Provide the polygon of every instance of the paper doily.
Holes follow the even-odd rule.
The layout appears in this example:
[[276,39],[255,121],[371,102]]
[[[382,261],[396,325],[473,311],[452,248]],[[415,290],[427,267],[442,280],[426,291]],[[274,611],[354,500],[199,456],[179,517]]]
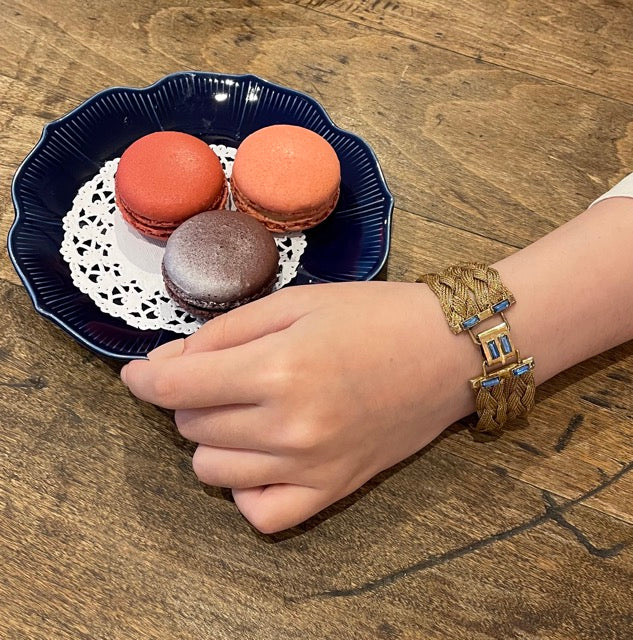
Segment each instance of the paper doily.
[[[177,306],[166,293],[161,274],[161,265],[165,243],[148,239],[125,222],[116,206],[114,198],[114,178],[119,158],[107,162],[95,176],[81,187],[74,199],[72,208],[63,219],[64,237],[60,250],[64,260],[69,263],[73,284],[91,298],[101,310],[110,315],[122,319],[131,326],[145,330],[163,329],[190,335],[203,323]],[[300,258],[306,246],[305,236],[301,232],[283,236],[274,234],[280,254],[280,261],[275,289],[282,287],[295,277]],[[236,149],[222,145],[210,145],[220,159],[226,175],[230,177]],[[233,200],[229,196],[229,207],[234,210]]]

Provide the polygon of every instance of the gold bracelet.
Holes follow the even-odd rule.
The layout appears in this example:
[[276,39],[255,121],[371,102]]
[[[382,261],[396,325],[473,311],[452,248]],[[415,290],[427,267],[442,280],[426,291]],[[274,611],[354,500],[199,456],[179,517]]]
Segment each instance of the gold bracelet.
[[[477,432],[498,433],[508,421],[528,413],[534,405],[535,385],[533,373],[534,361],[532,357],[522,358],[515,347],[510,334],[510,325],[504,313],[515,301],[514,296],[502,283],[499,274],[495,269],[479,263],[467,263],[449,267],[441,273],[424,275],[417,281],[426,283],[438,298],[450,328],[455,334],[468,331],[473,341],[481,350],[484,357],[482,375],[470,380],[476,399],[476,406],[479,419],[473,430]],[[475,334],[473,330],[481,321],[498,314],[503,321],[491,328]]]

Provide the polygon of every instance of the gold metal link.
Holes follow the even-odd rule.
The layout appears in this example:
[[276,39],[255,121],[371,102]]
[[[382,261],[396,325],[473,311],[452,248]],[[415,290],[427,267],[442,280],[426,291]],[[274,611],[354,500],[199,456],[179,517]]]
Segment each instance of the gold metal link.
[[[495,269],[479,263],[466,263],[453,266],[438,274],[426,274],[417,280],[428,285],[438,298],[450,328],[456,334],[467,330],[475,344],[481,349],[484,359],[482,364],[483,375],[470,381],[476,396],[476,404],[479,420],[473,430],[477,432],[497,433],[507,421],[525,414],[534,406],[535,386],[533,373],[534,361],[531,357],[522,359],[510,336],[510,325],[503,312],[515,302],[514,295],[503,285],[499,274]],[[499,313],[502,322],[493,327],[480,332],[473,330],[479,323]]]
[[507,299],[510,304],[514,303],[514,298],[511,292],[503,285],[499,274],[495,269],[479,263],[466,263],[449,267],[444,271],[438,274],[433,273],[422,276],[418,281],[426,283],[436,295],[444,312],[451,330],[456,334],[468,329],[463,326],[463,322],[477,315],[480,321],[495,314],[491,307]]

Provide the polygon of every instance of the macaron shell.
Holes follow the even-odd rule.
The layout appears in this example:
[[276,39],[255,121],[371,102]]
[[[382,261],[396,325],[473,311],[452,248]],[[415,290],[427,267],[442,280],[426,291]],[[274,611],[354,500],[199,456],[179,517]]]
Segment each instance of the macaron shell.
[[180,132],[169,131],[150,134],[141,138],[128,147],[121,157],[115,178],[115,191],[130,213],[158,222],[177,222],[215,205],[225,186],[225,177],[219,159],[206,143],[199,139]]
[[174,298],[196,308],[220,311],[268,293],[276,278],[279,255],[273,236],[259,223],[244,213],[223,210],[201,213],[191,218],[178,227],[167,243],[162,266],[164,279],[168,290],[176,294]]
[[340,162],[334,149],[323,137],[308,129],[292,125],[274,125],[259,130],[247,137],[238,148],[233,167],[232,180],[243,196],[260,210],[276,212],[280,218],[304,217],[304,213],[320,210],[325,202],[332,202],[340,188]]

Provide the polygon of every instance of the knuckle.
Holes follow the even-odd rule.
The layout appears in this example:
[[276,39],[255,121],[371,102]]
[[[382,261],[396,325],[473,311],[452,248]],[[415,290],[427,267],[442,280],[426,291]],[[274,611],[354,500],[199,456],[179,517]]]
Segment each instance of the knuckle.
[[317,450],[321,442],[320,431],[314,422],[305,420],[295,422],[286,429],[286,445],[288,449],[294,453],[301,454],[307,454]]
[[213,341],[217,344],[224,344],[229,339],[231,319],[233,318],[229,312],[219,315],[212,319],[210,328],[214,339]]
[[199,446],[194,453],[192,460],[192,467],[195,474],[200,481],[206,484],[213,484],[210,471],[211,469],[207,461],[204,447]]
[[273,389],[279,393],[284,394],[289,391],[296,377],[295,358],[289,351],[280,351],[275,356],[268,371],[269,382],[273,385]]
[[151,384],[151,392],[157,404],[166,408],[174,408],[178,397],[178,392],[177,381],[173,374],[167,371],[159,371],[154,377]]
[[275,297],[278,300],[284,301],[288,298],[292,296],[291,289],[290,287],[285,287],[280,289],[279,289],[272,294],[271,295]]
[[176,425],[177,429],[182,436],[186,438],[190,432],[191,428],[191,422],[190,413],[186,410],[177,410],[174,414],[174,421]]
[[268,535],[274,533],[280,530],[280,528],[275,514],[269,510],[263,509],[258,509],[248,514],[247,518],[254,528],[255,527],[260,533]]
[[285,301],[286,299],[295,303],[301,301],[312,298],[314,291],[311,291],[309,285],[300,285],[302,286],[285,287],[278,290],[272,295],[276,296],[280,300]]
[[193,334],[187,337],[184,342],[184,353],[194,353],[203,351],[212,350],[224,344],[230,339],[232,328],[234,324],[234,319],[230,312],[215,317],[209,320]]
[[272,385],[274,391],[286,395],[309,384],[305,377],[310,370],[310,364],[301,349],[300,345],[280,343],[275,349],[267,370],[267,374],[269,381]]

